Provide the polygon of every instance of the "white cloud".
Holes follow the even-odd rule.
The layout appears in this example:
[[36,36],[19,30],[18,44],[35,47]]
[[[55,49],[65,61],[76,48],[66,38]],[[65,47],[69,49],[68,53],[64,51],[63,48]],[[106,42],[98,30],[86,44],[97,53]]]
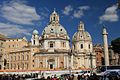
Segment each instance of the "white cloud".
[[0,10],[1,10],[2,16],[9,21],[13,22],[17,24],[32,25],[33,23],[33,21],[40,20],[40,17],[36,12],[35,8],[27,5],[25,3],[13,1],[9,3],[6,3],[2,6]]
[[82,10],[87,10],[91,8],[88,6],[80,6],[79,9]]
[[114,22],[119,20],[119,16],[117,14],[117,7],[118,9],[117,5],[112,5],[114,6],[108,7],[105,11],[105,13],[101,16],[99,17],[100,21],[100,23],[104,21]]
[[82,10],[77,10],[79,11],[74,11],[73,17],[78,18],[79,18],[84,15]]
[[77,8],[79,9],[77,10],[75,10],[73,16],[73,17],[78,18],[80,18],[85,15],[84,14],[85,11],[90,9],[90,7],[88,6],[81,6]]
[[23,28],[19,25],[10,24],[8,23],[9,24],[5,23],[0,23],[0,33],[5,35],[8,36],[16,36],[21,34],[26,35],[30,35],[30,33],[28,33],[32,30],[28,29],[25,29]]
[[62,14],[69,15],[72,10],[73,12],[73,7],[71,5],[67,5],[69,6],[66,6],[62,12],[64,13]]

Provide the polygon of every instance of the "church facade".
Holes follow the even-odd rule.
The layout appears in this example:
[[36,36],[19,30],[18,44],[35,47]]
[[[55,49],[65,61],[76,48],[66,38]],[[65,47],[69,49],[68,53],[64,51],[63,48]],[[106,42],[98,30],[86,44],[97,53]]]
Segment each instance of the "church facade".
[[72,68],[73,69],[90,68],[95,68],[96,64],[96,57],[94,52],[93,54],[93,51],[92,40],[90,35],[86,30],[85,32],[84,26],[84,22],[83,24],[82,20],[78,26],[78,31],[73,35],[72,42],[72,48],[70,48],[70,39],[67,33],[67,32],[64,27],[60,24],[59,20],[59,16],[55,10],[50,16],[50,20],[49,23],[44,29],[41,36],[39,38],[39,34],[37,30],[34,30],[33,33],[31,41],[32,42],[32,46],[40,46],[40,52],[36,53],[34,53],[35,61],[35,66],[33,67],[37,68],[54,69],[68,69]]
[[[50,20],[48,24],[44,29],[42,32],[41,36],[38,35],[40,35],[38,31],[37,30],[33,30],[32,36],[31,38],[31,42],[29,42],[24,38],[20,39],[20,42],[19,39],[12,40],[12,50],[8,49],[4,49],[4,52],[6,52],[5,56],[1,58],[4,60],[6,60],[6,64],[4,64],[2,69],[15,70],[56,70],[75,69],[82,69],[95,68],[96,66],[96,56],[93,50],[93,47],[91,35],[86,31],[85,32],[85,27],[83,22],[81,20],[78,26],[78,29],[73,36],[72,41],[72,47],[70,47],[70,39],[67,32],[64,27],[60,24],[59,16],[55,10],[54,10],[50,16]],[[9,41],[9,44],[11,40],[5,39],[3,44]],[[9,45],[7,48],[9,48],[10,44]],[[16,42],[15,44],[14,42],[15,40]],[[23,45],[19,47],[19,45]],[[21,44],[19,43],[23,43],[24,44]],[[16,45],[18,46],[16,47],[15,47]],[[10,51],[5,51],[8,50]],[[13,46],[14,44],[15,46]],[[3,52],[2,54],[4,54]],[[8,57],[5,57],[6,56]]]
[[69,44],[70,40],[68,35],[66,31],[63,26],[59,23],[59,15],[54,11],[50,16],[50,20],[48,25],[45,27],[40,38],[38,35],[39,35],[37,30],[34,30],[33,33],[31,41],[32,42],[32,46],[40,46],[40,52],[36,53],[34,53],[35,61],[35,68],[39,68],[52,69],[63,69],[63,68],[67,69],[69,68],[70,60],[70,46]]

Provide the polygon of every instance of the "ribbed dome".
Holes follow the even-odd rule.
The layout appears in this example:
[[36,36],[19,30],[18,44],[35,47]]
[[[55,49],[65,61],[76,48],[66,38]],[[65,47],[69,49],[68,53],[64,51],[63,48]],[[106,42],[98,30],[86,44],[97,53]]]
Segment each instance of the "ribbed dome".
[[86,31],[84,29],[84,23],[82,22],[80,22],[80,25],[78,27],[78,31],[73,35],[72,42],[79,41],[87,41],[85,40],[89,41],[92,41],[90,34]]
[[67,33],[63,26],[61,25],[49,25],[46,27],[45,28],[42,33],[43,34],[67,34]]
[[89,33],[85,31],[86,32],[80,31],[77,32],[73,35],[72,42],[77,41],[84,40],[82,41],[89,40],[87,41],[92,41],[91,38],[90,34]]
[[35,30],[34,29],[33,34],[39,34],[37,30]]
[[[54,36],[53,35],[57,37],[57,38],[61,38],[62,37],[63,39],[63,36],[65,40],[65,38],[68,39],[69,39],[69,37],[65,29],[59,22],[59,16],[55,10],[50,16],[50,20],[49,24],[45,27],[42,33],[42,36],[46,35],[50,36],[50,35]],[[50,37],[49,36],[49,38],[50,38]]]

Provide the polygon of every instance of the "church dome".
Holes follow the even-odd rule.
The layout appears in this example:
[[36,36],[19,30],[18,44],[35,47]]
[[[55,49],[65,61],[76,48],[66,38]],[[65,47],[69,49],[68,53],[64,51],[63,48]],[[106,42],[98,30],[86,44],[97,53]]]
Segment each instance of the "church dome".
[[58,24],[60,25],[49,25],[46,27],[45,28],[42,33],[43,34],[63,34],[67,35],[67,33],[65,29],[62,25]]
[[39,34],[37,30],[35,30],[34,29],[33,34]]
[[[69,39],[69,37],[66,30],[65,29],[59,22],[59,16],[55,10],[54,11],[50,16],[50,20],[49,24],[45,27],[42,33],[42,36],[46,35],[50,36],[50,35],[54,36],[53,35],[55,36],[56,35],[57,39],[59,36],[59,39],[61,35],[62,37],[63,35],[64,39],[66,39],[64,38]],[[50,38],[50,37],[49,36],[49,38]]]
[[84,24],[81,20],[79,27],[78,25],[78,31],[73,35],[72,42],[81,41],[92,41],[90,34],[86,31],[84,29]]

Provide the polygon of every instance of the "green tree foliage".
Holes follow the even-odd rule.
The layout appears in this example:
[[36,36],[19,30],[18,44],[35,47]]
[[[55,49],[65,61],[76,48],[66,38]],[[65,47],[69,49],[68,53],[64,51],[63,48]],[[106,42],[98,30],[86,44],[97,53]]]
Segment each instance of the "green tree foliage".
[[118,7],[120,10],[120,0],[118,0]]
[[116,39],[111,41],[112,48],[114,51],[115,52],[120,54],[120,37]]

